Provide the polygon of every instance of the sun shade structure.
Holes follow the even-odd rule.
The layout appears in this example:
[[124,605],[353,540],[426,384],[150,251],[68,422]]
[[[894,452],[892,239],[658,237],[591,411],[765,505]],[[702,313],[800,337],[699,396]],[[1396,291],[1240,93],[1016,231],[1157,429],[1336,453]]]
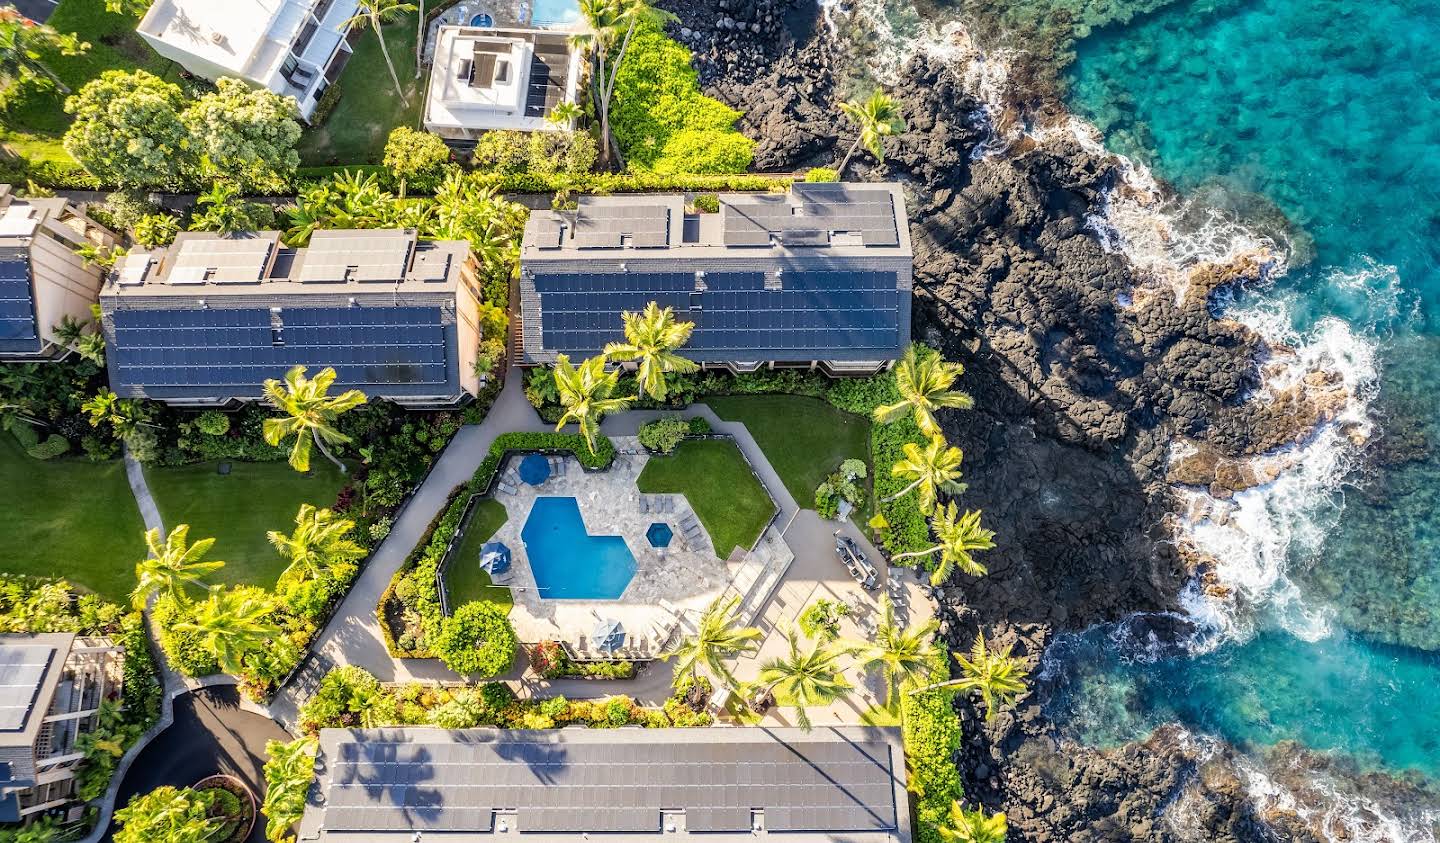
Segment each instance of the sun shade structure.
[[668,525],[662,522],[651,523],[646,532],[646,536],[649,543],[652,547],[659,548],[663,548],[668,547],[673,539],[673,531]]
[[522,481],[533,486],[539,486],[549,479],[551,471],[548,459],[541,454],[530,454],[522,459],[518,469],[518,473]]
[[350,387],[412,407],[445,407],[462,403],[479,390],[473,365],[479,336],[472,314],[476,311],[475,272],[468,245],[462,241],[420,242],[414,230],[317,231],[306,248],[290,249],[275,231],[228,234],[184,232],[166,249],[131,251],[100,293],[111,388],[121,397],[145,397],[181,406],[223,406],[260,397],[265,379],[281,377],[294,365],[337,369],[336,393]]
[[450,731],[428,728],[381,730],[322,730],[316,783],[300,826],[300,841],[407,843],[412,840],[464,840],[516,839],[546,843],[592,839],[636,840],[688,838],[725,843],[771,838],[799,843],[909,843],[909,811],[905,791],[905,765],[897,728],[823,727],[808,733],[792,728],[732,728],[509,731],[485,729]]
[[718,213],[691,213],[682,195],[582,196],[575,211],[536,211],[529,218],[523,243],[520,288],[523,360],[528,365],[549,364],[561,353],[577,359],[599,353],[607,343],[621,339],[621,312],[639,312],[651,301],[674,310],[677,319],[696,326],[682,354],[705,365],[749,372],[763,366],[819,366],[836,373],[870,373],[898,359],[909,340],[913,260],[903,194],[898,184],[796,184],[788,194],[721,194]]
[[491,541],[483,544],[480,553],[480,567],[487,572],[493,574],[503,573],[509,570],[511,566],[511,552],[507,545],[500,542]]

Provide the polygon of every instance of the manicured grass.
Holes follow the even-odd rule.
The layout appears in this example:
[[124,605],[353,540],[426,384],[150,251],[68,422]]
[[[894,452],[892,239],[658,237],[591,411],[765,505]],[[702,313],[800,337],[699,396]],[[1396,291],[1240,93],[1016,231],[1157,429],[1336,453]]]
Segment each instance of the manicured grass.
[[134,583],[134,565],[143,555],[144,525],[126,479],[123,462],[118,459],[98,464],[74,457],[40,461],[28,457],[8,432],[0,431],[0,538],[0,571],[44,577],[62,577],[115,601],[124,601]]
[[841,411],[821,399],[787,395],[758,395],[754,396],[714,396],[703,399],[723,420],[743,422],[802,509],[813,507],[816,488],[843,460],[853,458],[869,462],[870,421],[866,418]]
[[710,536],[718,556],[726,559],[734,548],[748,549],[756,540],[772,516],[775,506],[733,442],[722,440],[689,440],[681,443],[671,456],[650,458],[636,483],[640,491],[646,493],[675,493],[684,494]]
[[[61,33],[74,33],[91,47],[80,55],[66,56],[47,50],[40,59],[74,92],[106,71],[143,69],[171,81],[179,81],[180,69],[153,51],[134,31],[139,21],[134,17],[106,12],[104,0],[61,0],[47,23]],[[0,117],[0,123],[14,131],[1,142],[18,153],[27,154],[41,138],[25,139],[28,134],[56,138],[68,128],[72,118],[62,108],[68,95],[57,88],[47,90],[30,90],[22,94]],[[58,158],[52,149],[45,157]]]
[[146,478],[167,530],[181,523],[190,524],[190,541],[210,536],[217,540],[210,557],[227,562],[213,579],[218,582],[272,587],[286,565],[267,540],[268,529],[288,533],[293,529],[296,512],[304,502],[320,507],[332,507],[346,480],[335,467],[317,453],[307,474],[299,474],[284,461],[259,463],[232,462],[229,475],[219,475],[215,461],[179,467],[147,467]]
[[428,73],[415,80],[415,51],[418,13],[411,13],[383,27],[386,45],[408,102],[397,96],[374,30],[366,29],[354,47],[354,53],[338,80],[343,94],[325,124],[309,129],[301,139],[299,150],[304,165],[382,163],[385,141],[393,128],[402,125],[418,128]]
[[479,502],[467,526],[445,575],[451,608],[473,601],[489,601],[507,613],[513,605],[512,592],[507,588],[493,585],[490,575],[479,567],[480,548],[507,521],[508,515],[504,505],[487,497]]

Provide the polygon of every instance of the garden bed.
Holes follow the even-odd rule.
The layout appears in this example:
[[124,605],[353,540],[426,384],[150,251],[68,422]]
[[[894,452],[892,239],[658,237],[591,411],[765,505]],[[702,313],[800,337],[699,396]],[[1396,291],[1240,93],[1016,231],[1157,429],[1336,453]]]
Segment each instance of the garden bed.
[[532,670],[545,679],[624,680],[634,679],[640,666],[634,661],[622,660],[578,661],[571,659],[561,643],[553,641],[543,641],[526,648]]
[[214,818],[227,818],[226,823],[207,839],[216,843],[240,843],[248,838],[255,825],[257,809],[255,796],[245,784],[233,776],[218,774],[204,779],[194,785],[194,791],[203,794],[210,794],[214,800],[209,815]]

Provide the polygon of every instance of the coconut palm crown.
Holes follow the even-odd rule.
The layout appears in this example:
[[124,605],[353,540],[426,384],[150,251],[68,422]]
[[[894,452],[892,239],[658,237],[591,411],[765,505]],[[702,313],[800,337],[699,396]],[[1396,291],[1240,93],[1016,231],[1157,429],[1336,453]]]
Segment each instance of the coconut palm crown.
[[190,602],[187,590],[189,586],[202,584],[203,577],[224,567],[225,562],[217,560],[201,561],[215,543],[215,538],[204,538],[192,544],[188,543],[189,524],[180,524],[173,528],[162,544],[160,529],[150,529],[144,534],[149,556],[136,565],[137,584],[130,595],[135,608],[143,608],[153,594],[170,597],[177,605],[184,606]]
[[356,526],[353,521],[337,517],[329,508],[318,509],[309,503],[301,505],[295,519],[295,528],[289,535],[276,531],[268,531],[267,537],[280,556],[290,562],[282,576],[297,571],[302,579],[319,577],[330,565],[339,562],[357,560],[366,554],[357,543],[345,537]]
[[924,434],[931,436],[942,435],[934,413],[941,408],[968,409],[973,407],[973,399],[967,393],[950,389],[964,371],[963,365],[946,361],[937,353],[919,344],[912,344],[895,368],[895,381],[902,400],[893,404],[880,406],[874,412],[875,420],[882,423],[890,423],[905,415],[906,411],[913,411],[916,423]]
[[272,378],[265,381],[264,392],[267,400],[277,409],[285,413],[283,417],[266,419],[263,423],[263,435],[267,443],[274,446],[293,436],[295,440],[288,463],[299,472],[308,472],[312,443],[345,474],[346,469],[343,463],[333,456],[326,445],[347,443],[352,440],[334,427],[338,415],[366,403],[366,396],[361,391],[352,389],[332,398],[327,394],[337,377],[334,368],[327,367],[312,379],[305,377],[306,367],[296,366],[286,373],[283,383]]
[[566,410],[556,427],[557,432],[572,422],[578,425],[590,451],[594,454],[600,419],[608,413],[625,411],[636,396],[617,398],[611,396],[618,385],[619,373],[605,371],[605,357],[599,356],[584,360],[578,367],[572,366],[568,357],[562,354],[557,356],[553,373],[561,404]]
[[878,89],[862,102],[854,100],[840,103],[840,109],[859,128],[859,133],[837,169],[838,176],[842,177],[852,157],[862,145],[882,164],[885,159],[883,141],[885,137],[905,132],[906,125],[893,98]]
[[658,402],[664,400],[667,389],[665,379],[667,373],[690,373],[700,369],[698,364],[679,355],[675,351],[687,342],[694,328],[694,323],[676,321],[672,307],[661,308],[652,300],[641,313],[623,312],[622,317],[626,342],[608,343],[603,351],[607,359],[618,361],[639,361],[637,380],[643,390]]
[[900,491],[884,500],[895,500],[914,490],[918,490],[918,507],[923,514],[930,515],[934,510],[940,491],[953,496],[965,492],[966,484],[960,482],[963,453],[961,449],[951,446],[940,436],[932,437],[923,451],[917,443],[904,443],[903,448],[903,458],[892,466],[892,475],[913,481]]
[[829,705],[848,696],[854,690],[844,677],[840,662],[846,651],[841,646],[816,642],[806,651],[801,650],[798,633],[790,628],[786,633],[788,649],[785,655],[772,659],[761,666],[758,681],[761,686],[796,710],[796,725],[808,732],[812,727],[808,714],[808,707]]
[[959,801],[954,801],[950,807],[946,822],[937,828],[941,839],[958,843],[1004,843],[1008,830],[1005,814],[1000,813],[989,815],[980,810],[972,811],[966,810]]
[[962,572],[974,576],[983,576],[988,573],[987,568],[973,558],[972,552],[991,549],[995,546],[993,540],[995,533],[980,526],[981,513],[977,511],[967,511],[961,516],[953,502],[939,508],[931,520],[931,529],[939,543],[924,550],[896,555],[894,561],[906,558],[928,556],[939,552],[940,558],[931,578],[932,584],[939,585],[947,579],[954,568],[958,566]]
[[715,599],[707,608],[698,621],[696,633],[684,639],[675,649],[660,655],[661,660],[677,659],[675,674],[676,678],[694,677],[702,666],[725,687],[733,689],[739,684],[727,665],[726,660],[753,654],[758,648],[762,633],[758,628],[741,626],[738,615],[739,596],[727,598],[722,596]]
[[192,619],[176,625],[177,630],[197,634],[202,646],[214,654],[222,670],[232,675],[242,672],[244,656],[267,648],[269,639],[280,633],[280,628],[267,619],[275,607],[249,590],[241,589],[226,589],[218,586],[211,588],[208,600],[197,605]]
[[881,600],[882,616],[872,641],[847,641],[845,645],[857,658],[857,664],[863,669],[879,668],[885,678],[887,691],[886,706],[890,708],[901,685],[928,679],[944,662],[944,652],[934,643],[934,636],[939,627],[939,621],[933,617],[907,627],[901,627],[897,621],[893,605],[888,596]]
[[986,710],[986,721],[993,721],[1001,705],[1013,705],[1018,696],[1026,691],[1028,672],[1025,668],[1023,660],[1010,655],[1014,645],[1007,645],[997,652],[991,650],[982,632],[978,635],[968,658],[958,653],[953,654],[962,671],[962,677],[949,683],[964,690],[979,692]]

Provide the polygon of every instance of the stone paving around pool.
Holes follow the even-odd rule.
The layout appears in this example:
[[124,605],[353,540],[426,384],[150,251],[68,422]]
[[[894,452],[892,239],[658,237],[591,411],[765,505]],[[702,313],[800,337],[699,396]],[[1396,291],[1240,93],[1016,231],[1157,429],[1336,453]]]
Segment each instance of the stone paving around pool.
[[[573,457],[555,458],[556,471],[538,488],[519,481],[516,472],[523,455],[512,456],[503,467],[492,496],[507,509],[508,519],[491,540],[504,542],[512,551],[512,568],[494,581],[511,589],[515,600],[510,618],[521,641],[559,640],[568,643],[575,654],[598,657],[587,639],[600,619],[619,620],[630,637],[626,647],[637,657],[656,654],[690,630],[694,615],[728,589],[749,601],[753,595],[758,605],[793,557],[772,525],[763,536],[754,554],[736,554],[734,561],[719,560],[703,527],[694,541],[685,539],[683,524],[698,520],[683,495],[642,495],[635,484],[648,458],[634,437],[615,437],[618,454],[609,470],[587,473]],[[537,497],[575,497],[588,534],[622,536],[637,563],[634,576],[619,600],[544,599],[538,592],[521,534]],[[668,548],[655,549],[646,538],[646,530],[654,523],[666,523],[675,534]],[[477,564],[476,560],[455,559],[452,564]]]

